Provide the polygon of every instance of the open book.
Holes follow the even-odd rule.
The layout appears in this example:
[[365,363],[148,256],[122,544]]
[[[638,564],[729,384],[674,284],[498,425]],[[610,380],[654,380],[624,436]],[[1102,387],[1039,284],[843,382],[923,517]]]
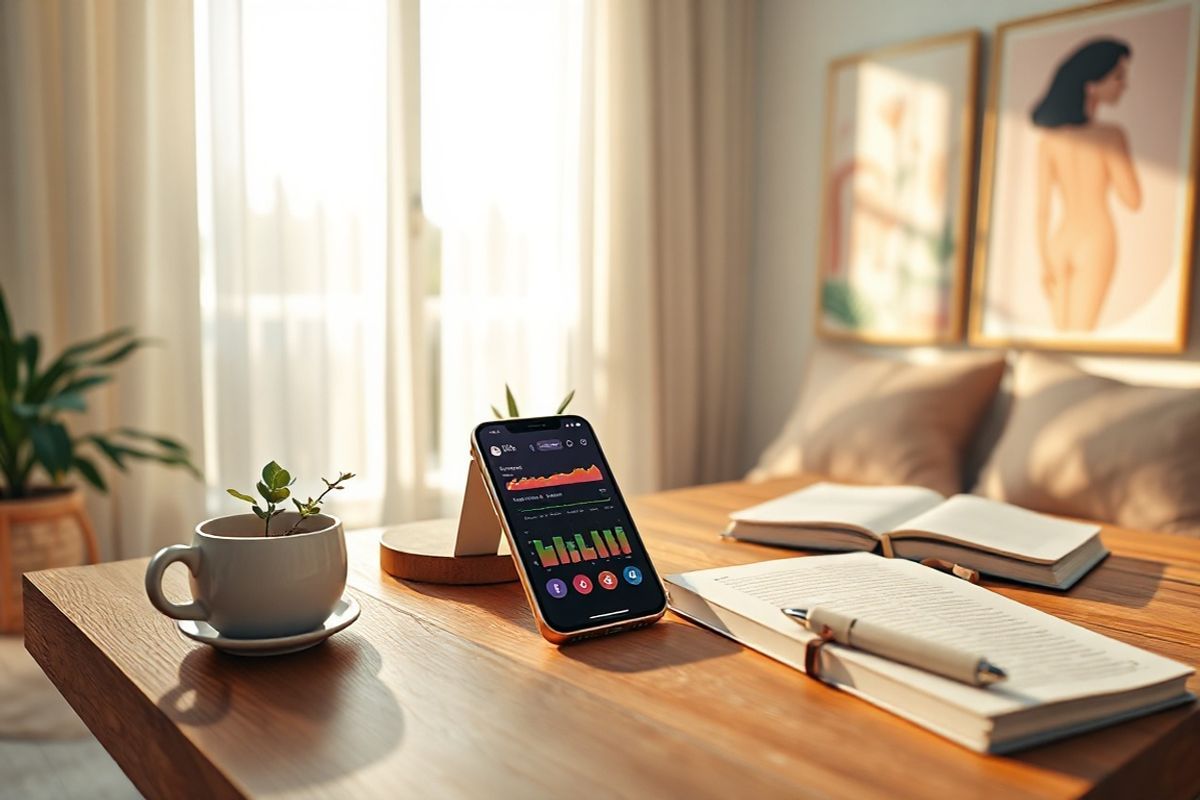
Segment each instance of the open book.
[[724,535],[741,540],[795,548],[843,551],[881,549],[885,535],[895,556],[914,560],[941,559],[999,577],[1059,589],[1068,589],[1109,553],[1100,541],[1098,526],[1053,518],[1000,502],[962,493],[946,499],[933,490],[911,486],[870,487],[820,483],[729,515],[732,521]]
[[679,614],[802,671],[806,644],[814,635],[782,614],[781,608],[821,606],[890,626],[894,629],[979,652],[1008,673],[1007,681],[982,689],[833,643],[823,648],[820,658],[822,679],[969,748],[986,752],[1006,752],[1185,702],[1191,699],[1185,684],[1193,669],[1061,620],[954,577],[909,561],[859,553],[791,558],[666,576],[671,608]]

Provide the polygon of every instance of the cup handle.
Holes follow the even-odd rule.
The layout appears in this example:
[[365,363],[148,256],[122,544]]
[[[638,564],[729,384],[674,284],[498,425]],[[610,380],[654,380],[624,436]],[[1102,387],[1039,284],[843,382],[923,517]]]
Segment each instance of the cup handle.
[[167,599],[162,591],[162,578],[167,567],[177,561],[183,562],[194,577],[200,571],[202,553],[198,547],[179,544],[160,549],[150,560],[145,574],[145,587],[149,600],[160,612],[171,618],[182,620],[205,620],[208,616],[208,610],[202,602],[195,600],[189,603],[180,604],[174,603]]

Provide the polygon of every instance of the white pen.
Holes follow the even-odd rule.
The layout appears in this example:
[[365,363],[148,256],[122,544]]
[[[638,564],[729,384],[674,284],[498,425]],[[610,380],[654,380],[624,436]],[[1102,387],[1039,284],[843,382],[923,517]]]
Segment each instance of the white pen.
[[819,607],[805,608],[783,608],[782,613],[811,631],[838,643],[968,684],[976,686],[986,686],[1005,680],[1007,675],[1003,669],[991,663],[981,654],[896,631],[882,625]]

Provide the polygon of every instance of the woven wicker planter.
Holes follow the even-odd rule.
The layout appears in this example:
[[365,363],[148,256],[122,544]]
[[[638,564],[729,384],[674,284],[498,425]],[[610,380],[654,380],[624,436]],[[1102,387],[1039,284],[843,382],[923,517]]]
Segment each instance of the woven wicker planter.
[[41,490],[28,499],[0,500],[0,633],[19,633],[23,630],[21,574],[50,568],[98,562],[98,552],[95,536],[85,511],[82,493],[77,489]]

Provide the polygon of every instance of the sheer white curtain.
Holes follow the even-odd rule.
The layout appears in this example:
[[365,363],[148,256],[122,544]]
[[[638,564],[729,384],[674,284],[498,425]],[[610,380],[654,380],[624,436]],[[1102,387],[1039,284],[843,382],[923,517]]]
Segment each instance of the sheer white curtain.
[[[216,0],[191,5],[143,1],[79,3],[13,0],[3,4],[3,97],[0,244],[15,256],[0,267],[21,324],[39,326],[50,345],[127,322],[166,342],[139,362],[97,412],[103,424],[137,423],[184,439],[203,452],[210,514],[238,508],[225,487],[250,487],[263,463],[275,458],[299,476],[301,493],[339,469],[357,472],[336,508],[352,526],[450,513],[463,481],[468,432],[511,383],[526,414],[550,412],[568,388],[579,390],[572,408],[593,419],[629,492],[730,475],[740,409],[741,295],[744,281],[751,3],[439,0],[420,4],[421,82],[415,82],[418,0]],[[110,554],[133,555],[185,538],[201,514],[198,487],[182,475],[146,466],[118,485],[114,503],[97,511]],[[417,186],[440,238],[424,234]]]
[[438,449],[442,456],[441,481],[448,491],[462,488],[470,429],[490,416],[489,404],[504,409],[504,385],[511,385],[523,415],[551,414],[570,388],[580,389],[572,408],[586,414],[595,408],[589,387],[581,384],[580,354],[590,353],[590,342],[580,341],[585,286],[580,273],[580,200],[585,190],[581,168],[585,5],[582,1],[497,3],[486,0],[451,0],[421,4],[422,178],[425,214],[441,233],[440,280],[436,334],[439,392]]
[[568,387],[578,390],[573,408],[593,420],[628,493],[735,476],[739,449],[745,294],[749,257],[749,184],[753,1],[695,2],[688,0],[521,2],[440,0],[422,4],[423,173],[427,214],[442,230],[441,269],[440,442],[448,484],[460,481],[466,433],[510,382],[525,414],[550,413]]
[[420,350],[421,279],[419,265],[409,258],[408,179],[406,170],[404,50],[411,2],[372,0],[278,2],[270,0],[223,0],[196,5],[200,235],[203,245],[201,303],[204,326],[204,387],[211,508],[215,511],[236,507],[223,488],[252,486],[261,465],[274,458],[300,478],[297,491],[317,493],[321,478],[345,469],[358,474],[336,498],[336,509],[351,526],[424,516],[435,510],[426,487],[424,431],[431,383]]
[[[97,1],[7,0],[0,4],[0,279],[19,330],[36,330],[43,338],[43,358],[71,343],[126,324],[159,342],[122,365],[116,384],[90,393],[88,417],[67,421],[75,435],[130,425],[175,436],[190,445],[202,464],[198,278],[195,181],[191,3],[149,0]],[[189,538],[192,526],[204,514],[202,485],[185,473],[152,464],[136,464],[123,474],[103,465],[111,492],[104,498],[88,490],[89,511],[105,557],[134,557]]]

